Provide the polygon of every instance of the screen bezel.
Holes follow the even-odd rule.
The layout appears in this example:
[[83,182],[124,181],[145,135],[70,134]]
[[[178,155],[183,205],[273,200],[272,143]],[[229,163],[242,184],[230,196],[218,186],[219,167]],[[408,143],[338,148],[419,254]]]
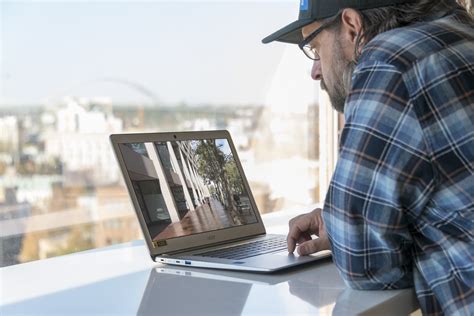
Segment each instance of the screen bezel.
[[[114,134],[110,135],[110,139],[133,205],[149,250],[152,257],[179,251],[185,251],[201,247],[263,234],[265,234],[265,229],[259,212],[239,158],[229,132],[225,130],[218,130],[214,131],[180,132],[143,133],[129,134]],[[247,191],[252,208],[255,210],[256,223],[221,229],[214,231],[167,239],[165,245],[157,247],[153,245],[152,239],[141,210],[126,167],[124,159],[119,148],[119,144],[130,143],[141,143],[175,141],[203,140],[204,139],[226,139],[233,155],[237,167],[241,175],[244,186]]]

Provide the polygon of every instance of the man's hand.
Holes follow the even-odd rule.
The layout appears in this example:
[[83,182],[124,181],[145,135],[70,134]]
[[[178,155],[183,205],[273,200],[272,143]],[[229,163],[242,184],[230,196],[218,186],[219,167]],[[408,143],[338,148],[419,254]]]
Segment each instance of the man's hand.
[[[321,214],[322,210],[318,208],[309,213],[297,216],[289,221],[289,232],[287,238],[288,249],[289,253],[293,253],[298,244],[298,255],[308,255],[320,251],[330,249],[330,245],[323,220]],[[315,239],[311,237],[313,234],[319,237]]]

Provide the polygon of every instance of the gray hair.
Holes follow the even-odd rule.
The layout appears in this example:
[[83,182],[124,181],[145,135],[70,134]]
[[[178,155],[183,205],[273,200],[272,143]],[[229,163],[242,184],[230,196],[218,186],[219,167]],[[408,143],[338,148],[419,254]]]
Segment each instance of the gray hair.
[[[362,33],[358,36],[355,47],[355,61],[357,62],[360,52],[360,46],[366,44],[377,35],[395,28],[407,26],[414,23],[424,21],[449,14],[455,11],[457,11],[460,22],[474,25],[474,18],[467,12],[465,8],[456,2],[456,0],[419,0],[412,3],[377,8],[358,11],[362,19]],[[340,27],[340,21],[334,27]]]

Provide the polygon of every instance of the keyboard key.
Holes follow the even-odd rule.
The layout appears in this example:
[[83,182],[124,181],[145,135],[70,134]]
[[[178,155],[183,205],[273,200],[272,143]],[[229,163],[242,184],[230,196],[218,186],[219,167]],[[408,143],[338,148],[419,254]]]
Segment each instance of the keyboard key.
[[287,245],[286,239],[282,236],[277,236],[273,238],[265,240],[260,240],[241,245],[235,246],[202,253],[195,255],[199,256],[229,259],[235,260],[236,259],[243,259],[264,254],[275,252],[281,250],[286,249]]

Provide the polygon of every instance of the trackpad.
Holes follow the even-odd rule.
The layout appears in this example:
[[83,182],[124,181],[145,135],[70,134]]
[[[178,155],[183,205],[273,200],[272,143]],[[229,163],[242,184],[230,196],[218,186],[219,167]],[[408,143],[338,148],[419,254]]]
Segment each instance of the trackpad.
[[299,255],[296,251],[292,254],[291,254],[286,250],[282,251],[279,252],[273,253],[274,255],[278,255],[286,257],[299,257]]

